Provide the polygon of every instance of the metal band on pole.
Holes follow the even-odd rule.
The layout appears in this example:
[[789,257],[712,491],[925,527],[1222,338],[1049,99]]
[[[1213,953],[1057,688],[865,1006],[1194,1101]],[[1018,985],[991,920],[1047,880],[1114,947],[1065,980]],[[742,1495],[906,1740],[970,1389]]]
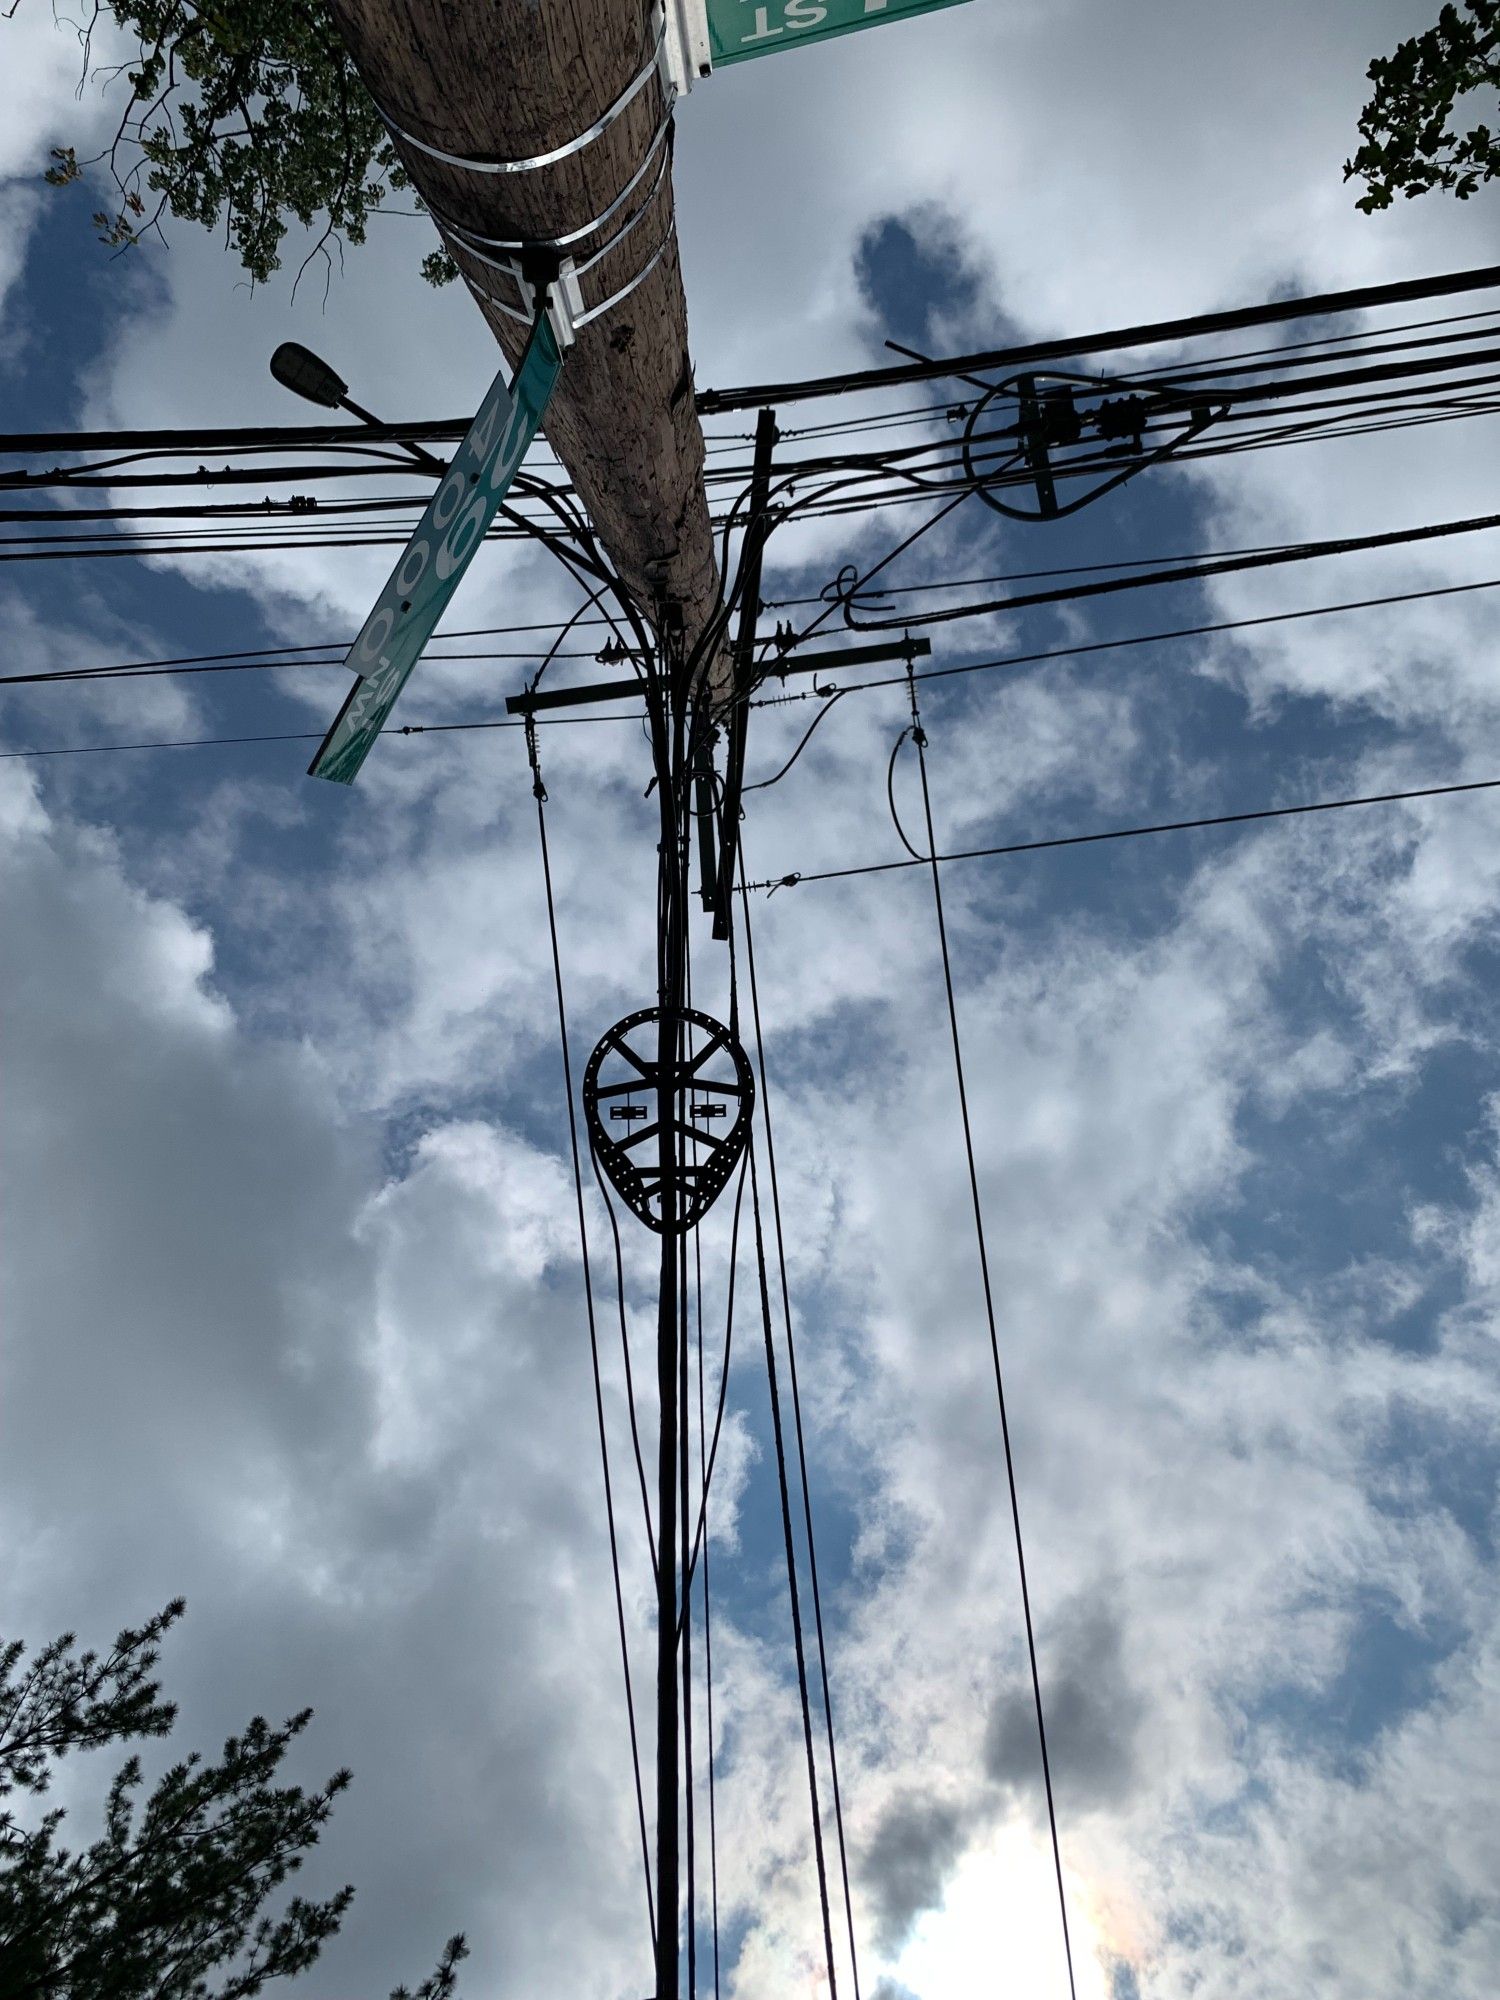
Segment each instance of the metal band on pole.
[[413,135],[377,99],[374,106],[393,137],[448,167],[484,175],[513,175],[541,170],[579,153],[602,136],[635,99],[659,67],[665,29],[664,18],[658,15],[655,38],[648,60],[599,119],[579,135],[557,147],[536,155],[512,159],[484,158],[452,154]]
[[[478,257],[484,249],[518,252],[537,249],[559,251],[569,249],[614,218],[643,179],[671,129],[672,109],[670,104],[638,167],[612,202],[597,216],[579,227],[550,238],[500,239],[479,234],[456,222],[424,195],[427,208],[442,229],[457,238]],[[656,178],[642,204],[642,210],[649,205],[656,193],[666,170],[666,161],[664,157]],[[628,222],[597,255],[602,255],[630,227]]]

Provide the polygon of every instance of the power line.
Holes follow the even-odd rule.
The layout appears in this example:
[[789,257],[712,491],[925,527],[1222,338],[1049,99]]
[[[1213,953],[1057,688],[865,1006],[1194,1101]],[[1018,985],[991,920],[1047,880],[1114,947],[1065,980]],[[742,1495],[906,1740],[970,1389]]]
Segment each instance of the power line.
[[587,1233],[559,943],[545,819],[546,792],[536,759],[534,735],[528,730],[549,932],[555,984],[562,1071],[566,1101],[598,1434],[605,1495],[608,1534],[646,1892],[653,1956],[658,1935],[651,1879],[650,1854],[634,1703],[603,1399],[602,1380]]
[[804,1639],[775,1351],[764,1239],[758,1193],[755,1140],[753,1131],[745,1147],[749,1158],[754,1232],[774,1445],[785,1550],[796,1667],[805,1748],[816,1870],[823,1929],[830,2000],[838,2000],[831,1916],[818,1789]]
[[[115,751],[144,751],[312,741],[322,741],[324,731],[231,736],[69,746],[41,747],[0,751],[0,759],[95,755]],[[384,737],[525,728],[525,719],[504,718],[387,728]],[[574,724],[640,722],[643,711],[585,716],[534,717],[538,727]]]
[[896,746],[909,735],[917,749],[930,869],[972,1212],[998,1406],[1023,1616],[1070,1997],[1077,1998],[1056,1812],[1030,1594],[992,1286],[965,1077],[963,1056],[936,849],[926,757],[926,737],[921,724],[915,682],[910,687],[912,723]]
[[[241,672],[340,667],[347,665],[347,654],[332,653],[319,657],[263,659],[229,659],[219,663],[114,665],[66,669],[54,669],[0,676],[0,687],[31,686],[54,684],[86,684],[101,681]],[[424,653],[423,660],[430,664],[506,660],[534,661],[542,657],[534,650],[494,650]],[[548,658],[596,660],[597,654],[586,650],[551,653]]]
[[[297,645],[287,645],[258,649],[235,649],[231,651],[108,664],[97,668],[62,671],[101,675],[163,672],[175,668],[192,668],[207,664],[270,661],[274,663],[314,653],[328,653],[342,663],[354,643],[356,634]],[[467,628],[439,633],[433,644],[448,643],[458,639],[509,636],[532,632],[557,633],[567,623],[595,626],[610,622],[603,617],[582,617],[572,621],[546,621],[481,628]],[[424,658],[485,657],[489,655],[456,655],[427,652]],[[19,682],[28,676],[0,676],[0,684]],[[525,653],[515,657],[532,657]]]
[[850,608],[858,585],[838,601],[844,603],[846,623],[854,631],[871,631],[948,622],[961,618],[1082,600],[1093,597],[1293,563],[1418,544],[1473,533],[1490,531],[1500,526],[1500,513],[1359,536],[1334,538],[1248,555],[1223,557],[1124,576],[1111,577],[1049,590],[1027,592],[967,607],[949,607],[887,619],[855,619]]
[[[935,859],[944,862],[1008,856],[1155,835],[1280,819],[1358,807],[1419,800],[1500,789],[1500,778],[1306,803],[1012,843],[939,854]],[[809,872],[798,871],[776,878],[747,885],[751,891],[768,893],[809,883],[896,872],[930,864],[930,856]]]
[[860,2000],[859,1965],[836,1748],[825,1633],[805,1446],[778,1177],[748,896],[745,892],[743,845],[737,846],[748,977],[760,1089],[760,1111],[766,1134],[768,1175],[784,1323],[810,1577],[832,1795],[846,1925],[851,1957],[854,2000]]
[[[1468,594],[1500,587],[1499,577],[1462,584],[1429,587],[1320,606],[1214,621],[1103,640],[1083,642],[940,667],[915,670],[917,680],[949,678],[976,672],[1004,669],[1182,639],[1209,636],[1393,605]],[[906,684],[905,674],[855,682],[833,692],[850,693]],[[774,676],[778,668],[773,662],[768,672]]]
[[[987,660],[965,660],[954,666],[918,667],[917,680],[949,680],[955,676],[1034,666],[1053,660],[1072,660],[1100,652],[1119,652],[1135,646],[1154,646],[1182,638],[1205,638],[1277,624],[1295,624],[1307,618],[1331,618],[1343,612],[1378,609],[1389,604],[1419,604],[1430,598],[1451,598],[1500,587],[1500,576],[1492,576],[1470,584],[1435,584],[1423,590],[1394,590],[1373,598],[1347,598],[1338,604],[1312,604],[1291,612],[1263,612],[1251,618],[1223,618],[1189,626],[1168,626],[1159,632],[1134,632],[1123,637],[1081,641],[1071,646],[1041,646],[1032,652],[1015,652]],[[232,744],[269,744],[273,742],[311,742],[313,732],[275,736],[198,736],[132,744],[59,744],[19,750],[0,750],[0,758],[31,758],[35,756],[100,756],[109,750],[206,750]],[[389,733],[412,736],[522,726],[518,720],[479,718],[470,722],[439,722],[435,724],[412,724]],[[889,674],[877,680],[859,680],[841,688],[815,691],[833,697],[907,684],[905,674]],[[547,728],[563,722],[639,722],[638,713],[589,716],[538,716],[538,725]],[[813,700],[814,689],[805,694],[752,699],[751,708],[775,708],[787,700]],[[529,630],[523,626],[498,626],[451,634],[452,638],[483,636],[485,631]],[[174,662],[139,662],[141,672],[177,670]],[[201,659],[223,658],[214,654],[188,657],[184,671]],[[807,738],[776,776],[783,776],[805,745]],[[436,654],[435,658],[459,658],[454,654]],[[771,664],[767,676],[776,675],[776,664]],[[489,658],[484,654],[474,654],[473,658]],[[62,673],[62,681],[73,677]]]
[[[918,669],[917,680],[937,680],[1007,666],[1019,666],[1171,640],[1231,632],[1395,604],[1417,604],[1428,598],[1447,598],[1500,587],[1500,575],[1467,584],[1433,584],[1421,590],[1397,590],[1372,598],[1349,598],[1337,604],[1318,604],[1290,612],[1263,612],[1252,618],[1221,618],[1213,622],[1081,642],[1075,646],[1047,646],[990,660],[970,660],[957,665]],[[57,668],[36,674],[0,674],[0,686],[129,678],[244,670],[261,666],[343,666],[353,638],[338,638],[297,646],[267,646],[253,652],[207,652],[169,656],[160,660],[127,660],[83,668]],[[936,590],[971,588],[1023,578],[1130,568],[1130,564],[1083,564],[1076,570],[1019,570],[1007,576],[975,576],[925,584],[887,584],[877,593],[886,598]],[[562,620],[553,623],[482,626],[439,635],[442,641],[561,630]],[[427,652],[427,660],[531,660],[531,652]],[[765,601],[767,610],[788,610],[827,601],[822,598],[774,598]],[[843,692],[905,685],[904,673],[877,680],[862,680]],[[606,624],[605,618],[579,618],[580,626]],[[583,652],[555,658],[597,658]],[[775,704],[751,700],[752,709]],[[782,662],[771,662],[769,671],[775,675]],[[308,654],[325,654],[320,660],[308,660]]]
[[1342,312],[1365,311],[1389,304],[1453,295],[1500,285],[1500,266],[1490,266],[1423,279],[1356,288],[1228,310],[1145,323],[1081,336],[1067,336],[926,362],[842,372],[818,378],[699,393],[696,406],[703,415],[933,381],[978,370],[1014,369],[1043,361],[1173,342],[1192,337]]

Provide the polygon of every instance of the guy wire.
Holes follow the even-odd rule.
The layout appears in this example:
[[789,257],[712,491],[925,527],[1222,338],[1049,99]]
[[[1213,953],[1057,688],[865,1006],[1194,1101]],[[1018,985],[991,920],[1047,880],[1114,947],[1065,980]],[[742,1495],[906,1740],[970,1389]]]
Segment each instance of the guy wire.
[[1024,1552],[1012,1447],[1003,1381],[990,1270],[970,1118],[950,953],[948,944],[925,755],[926,743],[913,679],[909,685],[912,720],[910,735],[918,753],[926,834],[972,1208],[1001,1427],[1007,1481],[1056,1884],[1070,1995],[1076,2000],[1076,1986],[1034,1628]]

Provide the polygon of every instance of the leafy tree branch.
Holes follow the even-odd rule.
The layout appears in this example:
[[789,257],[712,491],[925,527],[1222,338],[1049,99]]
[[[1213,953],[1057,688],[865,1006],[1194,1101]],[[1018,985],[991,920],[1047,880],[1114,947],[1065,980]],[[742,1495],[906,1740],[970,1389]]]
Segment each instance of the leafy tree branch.
[[[131,1754],[114,1775],[103,1810],[103,1836],[77,1854],[59,1843],[65,1813],[55,1808],[27,1826],[11,1807],[0,1814],[0,1986],[9,2000],[251,2000],[269,1980],[306,1970],[337,1931],[355,1892],[348,1885],[322,1900],[291,1894],[277,1912],[264,1907],[297,1874],[351,1777],[342,1769],[315,1792],[277,1782],[282,1760],[313,1714],[306,1708],[276,1728],[258,1716],[210,1762],[194,1751],[169,1769],[141,1805],[141,1760]],[[122,1630],[108,1655],[78,1651],[70,1632],[43,1648],[24,1671],[22,1642],[0,1645],[0,1798],[47,1793],[54,1763],[72,1751],[170,1733],[177,1713],[153,1677],[161,1639],[184,1612],[179,1598],[143,1626]],[[399,1987],[391,2000],[451,2000],[465,1941],[455,1936],[415,1996]]]
[[1345,179],[1362,179],[1367,189],[1356,205],[1368,214],[1390,207],[1397,193],[1410,198],[1439,187],[1466,201],[1484,183],[1500,175],[1500,134],[1481,121],[1464,131],[1455,113],[1471,93],[1500,94],[1500,0],[1463,0],[1463,6],[1444,5],[1434,26],[1371,64],[1367,74],[1375,89],[1360,119],[1361,147],[1345,165]]
[[[80,161],[74,146],[55,147],[45,179],[58,188],[82,181],[89,167],[104,167],[113,186],[113,205],[93,215],[101,242],[120,250],[136,245],[168,216],[221,229],[252,281],[264,282],[280,268],[282,246],[292,223],[320,232],[297,275],[319,256],[331,268],[330,248],[364,244],[369,221],[393,193],[412,189],[389,137],[324,6],[313,0],[96,0],[79,32],[85,73],[110,87],[122,77],[130,92],[112,139],[100,155]],[[136,42],[135,57],[109,71],[92,65],[97,24],[107,15]],[[431,283],[445,283],[458,273],[441,249],[424,258],[421,269]]]

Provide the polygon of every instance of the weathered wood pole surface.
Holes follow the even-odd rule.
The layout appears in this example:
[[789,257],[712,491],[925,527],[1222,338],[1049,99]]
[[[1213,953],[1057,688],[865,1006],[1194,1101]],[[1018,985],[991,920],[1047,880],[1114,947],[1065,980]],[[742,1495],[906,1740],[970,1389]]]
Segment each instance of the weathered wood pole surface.
[[[585,307],[601,303],[637,275],[664,243],[665,250],[644,283],[578,336],[546,418],[545,433],[584,501],[602,544],[648,619],[661,596],[679,602],[690,643],[715,600],[716,561],[703,478],[704,444],[693,398],[684,296],[676,238],[668,138],[616,215],[569,248],[580,266],[637,212],[636,226],[581,280]],[[334,17],[369,90],[401,128],[433,148],[468,160],[529,158],[552,151],[589,129],[650,58],[652,44],[646,0],[330,0]],[[513,279],[486,264],[444,220],[475,236],[509,241],[555,239],[597,218],[620,196],[656,141],[667,105],[655,74],[599,138],[553,165],[527,172],[486,174],[446,165],[398,138],[397,148],[502,348],[513,363],[524,345],[526,329],[479,295],[521,304]]]

